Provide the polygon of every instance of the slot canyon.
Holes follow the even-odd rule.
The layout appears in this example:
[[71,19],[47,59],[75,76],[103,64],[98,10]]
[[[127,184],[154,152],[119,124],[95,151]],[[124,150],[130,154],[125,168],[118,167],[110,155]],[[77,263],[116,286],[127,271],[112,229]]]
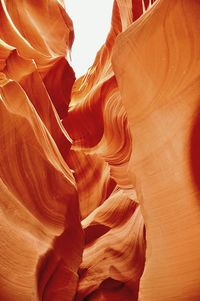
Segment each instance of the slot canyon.
[[200,301],[200,0],[114,0],[109,30],[91,65],[83,75],[77,77],[70,58],[73,53],[73,46],[76,33],[73,21],[67,9],[67,0],[0,0],[0,223],[0,301]]

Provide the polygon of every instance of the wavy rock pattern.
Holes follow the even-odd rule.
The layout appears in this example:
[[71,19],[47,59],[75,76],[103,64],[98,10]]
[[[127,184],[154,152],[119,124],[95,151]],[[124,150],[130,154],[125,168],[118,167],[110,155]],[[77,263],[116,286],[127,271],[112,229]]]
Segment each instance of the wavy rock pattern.
[[200,194],[199,127],[199,56],[200,6],[198,0],[187,1],[181,0],[114,0],[111,28],[104,45],[97,53],[94,63],[83,77],[76,79],[72,68],[66,58],[74,40],[73,23],[65,11],[63,1],[41,0],[39,5],[37,1],[29,0],[20,1],[0,0],[0,118],[1,122],[0,183],[1,232],[0,255],[0,300],[7,301],[137,301],[199,301],[200,291],[200,245],[198,240],[200,232],[200,220],[199,199]]
[[[1,22],[0,39],[0,84],[1,146],[0,161],[1,189],[0,195],[1,201],[1,237],[0,260],[0,299],[5,301],[30,300],[72,300],[76,290],[78,278],[77,271],[80,265],[83,247],[83,232],[81,228],[78,198],[75,180],[70,169],[62,157],[70,151],[71,139],[63,127],[58,114],[67,110],[71,86],[75,78],[74,73],[65,58],[66,44],[70,47],[73,35],[72,24],[63,7],[54,1],[41,1],[40,7],[33,1],[23,1],[23,7],[21,1],[16,1],[13,7],[13,1],[0,1],[0,18]],[[61,87],[65,87],[65,92],[56,93]],[[52,81],[52,75],[56,76],[56,81]]]
[[[136,182],[136,187],[147,230],[147,242],[146,263],[140,286],[139,300],[182,300],[199,300],[200,294],[200,246],[199,242],[200,226],[199,189],[199,135],[199,93],[200,81],[199,77],[200,65],[199,57],[200,49],[199,37],[200,23],[200,6],[199,1],[166,1],[162,0],[155,4],[152,9],[127,30],[125,35],[118,36],[113,55],[113,64],[129,119],[134,148],[129,165],[131,175]],[[145,90],[142,88],[145,81]],[[129,62],[125,58],[129,56]]]

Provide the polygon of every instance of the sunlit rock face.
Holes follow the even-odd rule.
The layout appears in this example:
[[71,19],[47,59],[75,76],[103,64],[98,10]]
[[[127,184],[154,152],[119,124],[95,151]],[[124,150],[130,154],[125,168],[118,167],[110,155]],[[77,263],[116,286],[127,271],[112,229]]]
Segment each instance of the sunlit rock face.
[[146,263],[140,286],[139,300],[200,300],[200,249],[199,236],[200,232],[199,171],[199,150],[200,140],[199,129],[200,81],[199,77],[200,65],[199,57],[200,49],[199,35],[200,25],[200,1],[160,1],[146,14],[127,30],[126,35],[119,36],[113,53],[113,63],[120,88],[122,99],[128,115],[133,143],[133,150],[129,164],[130,175],[135,184],[146,227],[147,250],[146,255]]
[[66,58],[74,39],[73,24],[64,8],[63,1],[47,0],[36,1],[30,0],[20,1],[0,0],[0,114],[1,126],[0,143],[1,147],[0,158],[0,229],[1,233],[0,252],[0,300],[5,301],[159,301],[200,301],[200,167],[199,152],[200,144],[199,79],[200,63],[199,58],[200,6],[199,1],[169,0],[152,1],[148,0],[114,0],[110,31],[92,66],[83,77],[76,79],[72,68]]
[[81,261],[84,239],[81,225],[77,187],[72,171],[63,159],[69,152],[71,145],[71,139],[61,123],[61,119],[67,112],[71,87],[75,79],[73,70],[65,59],[66,45],[70,48],[73,37],[72,23],[62,6],[54,1],[41,1],[40,6],[34,1],[14,1],[0,1],[0,18],[1,22],[0,35],[0,98],[1,142],[0,163],[1,185],[0,197],[1,203],[1,237],[0,260],[0,300],[11,301],[26,300],[72,300],[76,292],[78,281],[78,271]]

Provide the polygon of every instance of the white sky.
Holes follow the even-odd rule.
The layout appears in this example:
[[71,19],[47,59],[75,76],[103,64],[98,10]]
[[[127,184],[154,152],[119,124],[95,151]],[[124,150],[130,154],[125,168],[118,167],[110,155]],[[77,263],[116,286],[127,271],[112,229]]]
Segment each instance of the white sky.
[[113,0],[65,0],[65,6],[67,11],[69,15],[73,21],[75,34],[75,38],[74,43],[72,49],[72,61],[70,62],[73,67],[77,77],[83,75],[92,64],[95,58],[96,53],[105,41],[107,35],[110,29]]

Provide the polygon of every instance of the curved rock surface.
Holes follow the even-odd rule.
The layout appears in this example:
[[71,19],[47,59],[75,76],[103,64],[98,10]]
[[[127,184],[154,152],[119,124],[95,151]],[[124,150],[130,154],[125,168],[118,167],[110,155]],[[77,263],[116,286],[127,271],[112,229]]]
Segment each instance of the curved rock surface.
[[[81,262],[83,246],[83,232],[80,222],[78,195],[75,181],[71,171],[63,158],[69,151],[71,144],[71,139],[62,125],[60,118],[67,109],[72,85],[75,79],[73,70],[65,59],[66,51],[66,44],[70,48],[73,36],[72,22],[61,5],[55,1],[41,1],[40,6],[34,1],[14,1],[0,1],[0,18],[1,22],[0,35],[0,101],[1,141],[0,164],[1,188],[0,192],[1,212],[0,279],[1,286],[0,293],[0,299],[5,301],[52,300],[72,300],[76,292],[78,277],[77,271]],[[59,92],[62,86],[65,92]],[[56,82],[51,79],[56,76]]]
[[124,105],[127,111],[134,147],[129,164],[129,168],[132,179],[136,184],[136,188],[147,231],[146,236],[147,242],[146,263],[140,286],[139,300],[165,300],[198,301],[200,296],[200,250],[199,237],[200,231],[199,174],[199,123],[199,94],[200,80],[199,76],[200,66],[199,56],[200,50],[199,36],[200,24],[200,6],[199,1],[168,1],[162,0],[155,4],[149,12],[145,14],[123,34],[119,36],[113,54],[113,65],[118,81]]
[[57,0],[23,1],[0,0],[0,118],[1,122],[0,141],[1,148],[0,155],[0,301],[155,301],[200,301],[200,210],[199,206],[200,192],[200,168],[199,151],[200,105],[199,100],[200,6],[198,0],[187,1],[183,0],[114,0],[110,31],[104,44],[98,52],[94,62],[85,75],[76,79],[73,69],[66,58],[70,52],[74,37],[73,24],[64,7],[64,1]]

